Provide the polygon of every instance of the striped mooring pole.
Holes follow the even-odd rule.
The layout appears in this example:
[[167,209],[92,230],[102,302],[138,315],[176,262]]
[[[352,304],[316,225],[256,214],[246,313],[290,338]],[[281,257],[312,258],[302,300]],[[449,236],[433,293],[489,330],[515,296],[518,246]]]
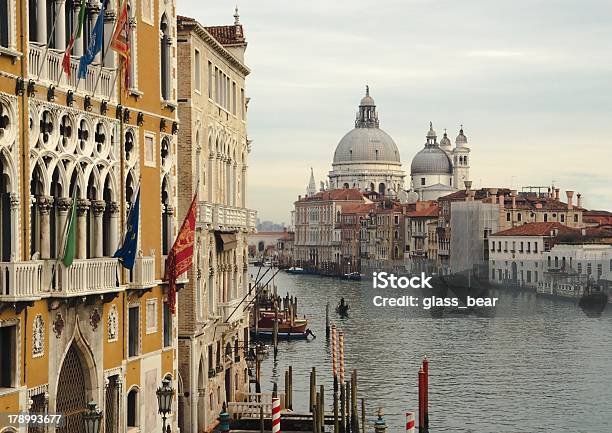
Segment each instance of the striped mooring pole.
[[280,410],[281,412],[280,403],[280,399],[276,397],[272,399],[272,421],[271,419],[272,427],[272,433],[280,433],[281,429],[280,422]]
[[345,375],[344,368],[344,336],[342,331],[340,331],[339,334],[339,353],[340,369],[339,373],[340,379],[340,384],[344,384],[344,379]]
[[410,412],[406,412],[406,433],[415,433],[415,418],[414,413]]

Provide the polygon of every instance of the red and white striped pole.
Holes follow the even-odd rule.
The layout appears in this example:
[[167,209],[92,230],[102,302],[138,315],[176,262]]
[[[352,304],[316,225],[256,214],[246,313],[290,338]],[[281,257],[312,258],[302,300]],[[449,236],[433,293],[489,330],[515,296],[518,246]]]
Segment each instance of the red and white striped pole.
[[280,403],[280,399],[275,397],[276,398],[272,398],[272,433],[280,433],[281,429],[280,428],[280,410],[281,412]]
[[344,350],[343,346],[344,340],[343,333],[341,330],[339,333],[339,345],[340,367],[340,384],[344,384]]
[[336,341],[336,326],[332,325],[331,329],[332,349],[332,364],[333,374],[334,386],[334,390],[337,390],[337,357],[336,350],[337,352]]
[[410,412],[406,412],[406,433],[415,433],[415,420],[414,413]]

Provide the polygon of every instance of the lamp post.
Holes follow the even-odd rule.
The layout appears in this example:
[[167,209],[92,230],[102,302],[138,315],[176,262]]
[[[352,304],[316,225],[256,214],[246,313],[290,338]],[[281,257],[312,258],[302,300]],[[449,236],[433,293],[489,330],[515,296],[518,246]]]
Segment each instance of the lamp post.
[[171,430],[170,425],[166,426],[166,420],[172,409],[171,407],[174,394],[174,389],[170,387],[170,382],[167,378],[162,381],[162,386],[157,389],[156,393],[158,401],[159,412],[162,416],[163,422],[162,433],[170,433]]
[[85,433],[99,433],[101,425],[102,413],[101,411],[97,410],[97,406],[95,402],[88,402],[88,411],[83,414],[83,419],[85,426]]

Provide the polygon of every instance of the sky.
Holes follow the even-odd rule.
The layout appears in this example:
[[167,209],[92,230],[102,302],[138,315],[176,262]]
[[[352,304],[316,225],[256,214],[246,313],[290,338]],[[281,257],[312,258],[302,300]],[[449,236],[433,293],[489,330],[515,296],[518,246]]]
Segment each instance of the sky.
[[[555,185],[562,189],[582,193],[585,208],[612,210],[612,39],[612,3],[608,0],[377,0],[241,0],[237,3],[247,42],[246,62],[252,72],[247,79],[247,94],[251,98],[248,115],[248,135],[253,142],[248,171],[248,206],[257,210],[261,220],[290,223],[290,212],[297,197],[305,192],[312,166],[317,182],[327,179],[337,142],[353,127],[356,109],[368,83],[378,108],[381,128],[393,137],[399,148],[404,171],[409,175],[411,158],[423,147],[430,120],[440,139],[446,127],[453,142],[462,123],[471,149],[470,173],[474,187],[512,187],[519,190],[525,185]],[[177,0],[177,13],[197,18],[204,26],[232,24],[236,1]]]

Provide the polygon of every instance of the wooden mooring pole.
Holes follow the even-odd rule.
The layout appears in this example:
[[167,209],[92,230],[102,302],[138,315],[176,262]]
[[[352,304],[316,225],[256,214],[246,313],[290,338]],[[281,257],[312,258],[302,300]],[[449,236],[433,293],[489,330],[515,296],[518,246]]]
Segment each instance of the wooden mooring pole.
[[312,370],[310,376],[310,398],[309,402],[310,406],[310,410],[312,413],[316,404],[316,368],[312,366]]
[[346,408],[345,403],[346,405],[345,396],[345,387],[344,383],[340,383],[340,433],[346,433],[345,423],[346,417]]
[[425,433],[429,433],[429,424],[428,401],[428,373],[429,361],[426,355],[423,359],[423,368],[424,384],[423,382],[424,392],[423,397],[424,415]]
[[329,339],[330,337],[330,330],[329,313],[329,308],[330,306],[329,301],[326,305],[326,338]]
[[354,433],[359,433],[359,422],[357,402],[357,370],[353,370],[351,377],[351,431]]
[[325,416],[325,405],[324,390],[324,386],[320,384],[319,399],[319,412],[318,410],[319,418],[319,425],[322,432],[324,430]]
[[345,420],[346,430],[348,432],[357,433],[353,431],[352,432],[351,417],[351,413],[352,409],[351,402],[351,386],[350,382],[346,382],[345,395],[346,403],[345,401],[346,409],[346,416]]
[[362,421],[361,429],[361,433],[365,433],[366,416],[365,411],[366,413],[365,406],[365,398],[362,398],[361,401],[361,423]]
[[293,408],[293,398],[292,400],[293,394],[293,380],[292,382],[293,372],[292,367],[290,364],[288,372],[289,380],[289,393],[288,395],[289,401],[288,407],[291,411]]

